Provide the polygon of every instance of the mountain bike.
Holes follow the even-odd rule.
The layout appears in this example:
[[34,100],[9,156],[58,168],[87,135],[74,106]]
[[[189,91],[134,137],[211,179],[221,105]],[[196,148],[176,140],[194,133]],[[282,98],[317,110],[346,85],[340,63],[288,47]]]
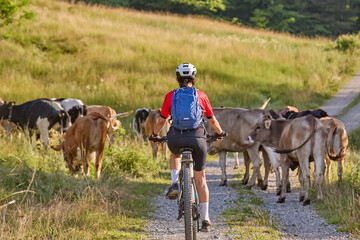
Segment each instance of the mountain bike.
[[[199,200],[194,179],[194,174],[193,170],[194,162],[192,157],[192,153],[193,149],[185,146],[179,150],[182,154],[181,163],[181,169],[179,175],[179,180],[180,184],[179,193],[177,201],[178,205],[178,216],[177,220],[181,221],[184,216],[185,234],[185,240],[196,240],[196,234],[200,230],[199,226],[200,212],[199,204]],[[152,139],[156,142],[164,143],[167,139],[167,137],[163,137],[158,139]],[[207,135],[207,142],[210,143],[216,140],[214,136]],[[222,136],[226,136],[225,132]]]

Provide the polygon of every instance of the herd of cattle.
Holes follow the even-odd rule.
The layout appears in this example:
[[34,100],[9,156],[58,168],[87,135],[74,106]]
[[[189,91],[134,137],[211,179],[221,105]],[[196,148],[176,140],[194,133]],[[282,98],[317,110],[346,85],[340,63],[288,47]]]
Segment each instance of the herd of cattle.
[[108,106],[92,105],[88,106],[84,105],[82,101],[77,99],[65,98],[67,99],[36,99],[16,106],[14,102],[7,102],[0,99],[0,124],[7,134],[11,136],[12,132],[19,128],[24,131],[27,130],[31,138],[35,132],[37,140],[41,137],[46,150],[49,144],[49,130],[53,129],[63,134],[65,133],[64,141],[57,146],[52,148],[59,151],[63,151],[65,162],[70,171],[74,174],[79,170],[82,165],[84,174],[89,176],[89,163],[92,155],[95,154],[95,158],[96,177],[99,178],[101,169],[102,157],[107,136],[112,143],[112,134],[120,125],[120,121],[115,118],[120,117],[125,117],[132,113],[132,111],[124,113],[116,114],[115,110]]
[[[227,108],[213,108],[214,113],[222,128],[228,135],[220,142],[214,142],[208,145],[208,153],[212,155],[218,153],[221,170],[221,185],[227,185],[226,166],[227,152],[233,152],[236,158],[235,167],[238,167],[237,152],[243,152],[246,170],[242,182],[249,188],[254,187],[257,178],[259,187],[263,190],[267,189],[269,172],[273,169],[276,177],[277,194],[280,195],[278,202],[285,202],[286,192],[290,190],[289,177],[289,167],[294,171],[297,167],[301,186],[300,199],[305,206],[310,203],[309,189],[310,185],[310,179],[309,162],[314,161],[318,191],[318,200],[323,198],[321,188],[324,176],[329,180],[329,169],[331,161],[338,161],[338,179],[342,178],[342,163],[346,154],[348,139],[344,125],[341,121],[330,116],[324,111],[320,109],[300,112],[294,107],[288,106],[279,110],[264,110],[268,101],[260,109]],[[117,114],[111,107],[96,105],[84,105],[81,100],[67,98],[63,99],[37,99],[18,105],[13,102],[0,101],[0,122],[7,134],[11,136],[12,131],[18,128],[24,131],[28,130],[30,136],[36,134],[38,140],[41,136],[45,150],[49,144],[49,132],[51,128],[65,135],[62,142],[52,149],[63,152],[65,162],[70,171],[74,174],[81,169],[85,175],[89,175],[89,164],[91,156],[95,155],[95,164],[96,178],[100,177],[101,165],[105,142],[107,138],[113,143],[112,134],[120,125],[120,121],[116,119],[127,116],[133,111]],[[160,110],[152,110],[143,108],[136,111],[133,123],[133,129],[141,141],[146,141],[152,132],[160,116]],[[166,144],[151,144],[154,159],[160,149],[164,158],[166,158]],[[264,162],[265,174],[263,179],[260,170],[262,163],[261,155]],[[209,134],[215,132],[207,122],[205,126]],[[167,123],[159,136],[165,135],[169,127]],[[253,166],[253,172],[250,178],[250,162]]]
[[[246,170],[242,182],[249,188],[254,187],[256,179],[262,190],[266,190],[268,185],[268,177],[272,167],[276,176],[277,195],[280,195],[278,202],[285,202],[286,192],[290,192],[289,173],[289,167],[293,170],[298,169],[299,180],[301,185],[300,199],[305,206],[310,203],[309,189],[310,185],[310,162],[314,161],[318,191],[317,198],[323,199],[321,187],[324,177],[329,181],[329,169],[332,161],[336,161],[338,165],[338,180],[342,179],[342,165],[347,151],[348,137],[343,123],[339,120],[330,116],[324,111],[320,109],[299,112],[295,107],[288,106],[278,110],[265,110],[266,102],[260,109],[227,108],[213,108],[214,113],[222,128],[229,135],[219,142],[214,142],[208,145],[208,153],[212,155],[218,153],[221,170],[221,186],[227,185],[226,166],[227,151],[235,153],[235,168],[238,167],[237,152],[243,152]],[[133,122],[133,129],[141,140],[146,141],[160,116],[160,110],[151,110],[145,108],[137,110]],[[262,163],[261,155],[264,161],[265,173],[263,180],[260,170]],[[204,125],[209,134],[215,133],[208,122]],[[156,157],[158,145],[152,143],[153,157]],[[250,179],[250,162],[253,166],[253,172]],[[166,147],[162,145],[163,155],[166,156]],[[161,134],[166,134],[168,126],[165,126]],[[280,166],[282,175],[280,178]]]

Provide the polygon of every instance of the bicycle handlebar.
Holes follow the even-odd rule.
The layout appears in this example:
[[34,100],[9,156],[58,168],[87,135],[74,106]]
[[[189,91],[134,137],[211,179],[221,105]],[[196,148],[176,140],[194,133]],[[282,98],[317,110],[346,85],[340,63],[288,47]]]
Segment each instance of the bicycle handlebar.
[[[211,143],[215,141],[220,138],[228,136],[226,135],[228,134],[224,132],[220,135],[215,133],[216,134],[210,135],[208,134],[206,135],[207,143]],[[161,138],[155,138],[151,136],[149,137],[149,141],[155,142],[164,143],[167,141],[167,137],[165,136]]]

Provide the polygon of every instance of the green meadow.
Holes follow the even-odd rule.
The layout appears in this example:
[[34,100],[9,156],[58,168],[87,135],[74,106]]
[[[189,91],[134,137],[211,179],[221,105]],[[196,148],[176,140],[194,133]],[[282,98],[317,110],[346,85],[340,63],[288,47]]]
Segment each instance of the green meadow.
[[[267,108],[279,109],[287,105],[297,106],[299,110],[319,107],[329,98],[360,69],[359,50],[343,51],[336,49],[336,41],[324,38],[306,38],[246,28],[201,17],[172,15],[85,5],[52,0],[32,0],[29,9],[35,13],[35,19],[0,28],[0,97],[7,101],[14,101],[18,104],[38,98],[79,98],[87,105],[109,105],[119,113],[144,107],[152,109],[161,107],[165,94],[176,87],[175,69],[181,62],[190,62],[196,66],[198,71],[196,87],[207,93],[213,108],[218,106],[253,108],[261,106],[268,97],[272,98]],[[168,162],[160,159],[152,160],[150,146],[136,142],[131,130],[132,116],[121,119],[124,130],[118,131],[118,142],[105,150],[101,180],[95,180],[93,171],[90,179],[71,176],[65,166],[62,154],[51,150],[45,151],[25,135],[20,139],[14,136],[11,140],[5,135],[0,136],[0,239],[146,239],[147,213],[153,210],[150,204],[151,198],[162,191],[170,182],[168,167]],[[354,192],[348,200],[354,218],[343,220],[348,214],[340,214],[337,223],[347,222],[342,229],[359,234],[360,204],[355,205],[360,193],[359,180],[351,171],[354,167],[359,174],[357,145],[352,152],[344,181],[348,181]],[[329,216],[339,207],[329,207],[325,209]],[[58,138],[53,138],[52,145],[58,144]],[[354,229],[349,226],[356,221]],[[231,224],[238,220],[230,219]]]

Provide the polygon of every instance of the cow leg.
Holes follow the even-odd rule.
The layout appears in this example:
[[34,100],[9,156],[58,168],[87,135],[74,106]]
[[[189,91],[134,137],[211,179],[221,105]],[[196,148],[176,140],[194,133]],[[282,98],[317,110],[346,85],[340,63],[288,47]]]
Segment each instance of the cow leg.
[[[280,158],[280,154],[274,152],[273,149],[268,147],[262,146],[263,150],[264,160],[265,163],[266,159],[267,158],[268,158],[270,163],[274,170],[276,178],[276,194],[279,195],[280,195],[281,189],[281,182],[279,166]],[[267,184],[268,180],[268,176],[265,175],[265,181]],[[270,171],[271,167],[269,170]],[[266,170],[266,167],[265,168]],[[266,175],[266,172],[265,173]]]
[[85,150],[81,150],[82,153],[81,154],[83,165],[83,173],[85,176],[89,176],[90,172],[89,163],[88,157],[89,158],[88,154]]
[[164,161],[165,160],[167,160],[167,155],[166,157],[167,151],[167,147],[166,143],[161,144],[163,145],[162,153]]
[[102,147],[102,151],[100,148],[100,150],[96,152],[96,159],[95,166],[96,174],[96,178],[98,179],[100,178],[100,174],[102,165],[102,160],[104,147]]
[[40,132],[41,137],[44,144],[44,147],[46,151],[49,143],[49,123],[48,119],[39,117],[36,123],[37,127]]
[[286,198],[286,193],[287,183],[289,180],[289,172],[290,162],[286,154],[281,154],[280,161],[282,173],[282,180],[280,197],[278,198],[277,203],[284,203]]
[[238,152],[234,152],[233,154],[235,159],[234,169],[238,169],[239,167],[239,163]]
[[344,160],[340,161],[337,162],[338,166],[337,170],[338,176],[338,181],[341,182],[342,180],[343,166],[343,161]]
[[300,184],[301,187],[300,192],[300,196],[299,201],[302,202],[304,200],[305,196],[305,192],[304,177],[303,179],[301,168],[298,168],[298,177]]
[[331,161],[327,155],[325,158],[326,167],[325,168],[325,178],[328,184],[329,182],[330,184],[330,179],[329,175],[330,169]]
[[321,200],[322,199],[323,199],[322,189],[323,177],[324,170],[325,166],[324,162],[324,158],[323,156],[319,156],[314,159],[315,161],[316,180],[317,188],[317,199]]
[[[309,156],[304,154],[305,157],[301,157],[299,158],[300,170],[302,174],[303,184],[304,182],[304,188],[305,194],[303,204],[304,206],[310,204],[310,179],[309,160]],[[318,169],[317,166],[316,168]]]
[[262,179],[260,171],[260,169],[262,162],[260,157],[259,156],[259,145],[260,144],[256,143],[254,145],[247,149],[247,151],[249,154],[250,159],[253,164],[253,173],[248,184],[247,183],[247,188],[250,189],[255,185],[255,181],[257,177],[258,178],[259,184],[258,184],[261,188],[262,186]]
[[261,188],[261,190],[266,190],[268,186],[268,178],[270,171],[271,166],[269,157],[266,151],[262,151],[264,162],[265,171],[263,185]]
[[243,153],[244,159],[245,168],[245,172],[244,176],[242,180],[242,184],[245,185],[248,183],[249,179],[250,163],[251,161],[249,156],[247,152],[248,151],[244,151]]
[[157,159],[157,155],[158,149],[159,148],[158,144],[156,144],[152,142],[151,141],[151,145],[152,151],[153,159]]
[[226,158],[227,152],[223,151],[219,152],[219,163],[221,170],[221,179],[220,186],[226,186],[227,184],[226,167]]

